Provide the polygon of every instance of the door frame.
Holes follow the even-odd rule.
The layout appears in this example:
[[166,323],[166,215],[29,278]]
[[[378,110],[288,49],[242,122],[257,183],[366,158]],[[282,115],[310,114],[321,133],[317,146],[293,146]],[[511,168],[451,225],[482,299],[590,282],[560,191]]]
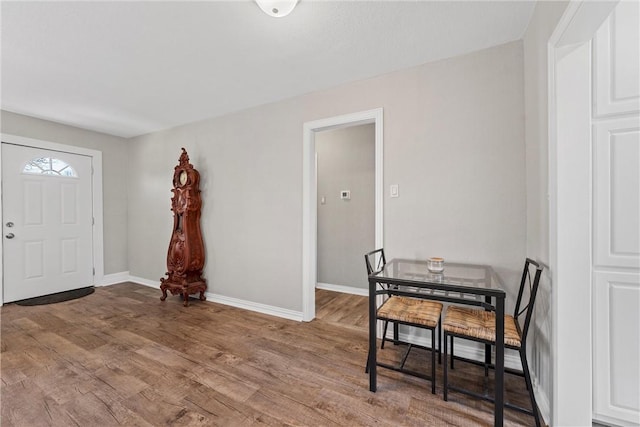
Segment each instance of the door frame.
[[[570,2],[548,41],[547,57],[548,99],[548,132],[549,260],[551,276],[552,329],[553,367],[553,383],[551,425],[592,425],[592,371],[591,362],[592,352],[591,327],[592,310],[591,301],[591,141],[585,146],[584,135],[591,133],[590,125],[579,110],[585,105],[558,96],[558,63],[573,53],[580,55],[578,48],[591,43],[592,38],[618,2],[592,2],[586,0]],[[563,68],[563,73],[591,73],[591,68],[583,69],[581,61],[574,61],[580,69]],[[581,363],[576,363],[576,355],[583,359]]]
[[[4,225],[4,218],[2,218],[3,207],[1,178],[2,176],[2,143],[6,143],[47,150],[64,152],[72,154],[83,155],[91,158],[92,168],[93,173],[91,178],[92,194],[92,207],[94,222],[92,229],[93,266],[94,270],[93,281],[93,286],[101,283],[104,277],[104,259],[103,230],[103,192],[102,155],[101,151],[75,146],[2,133],[0,144],[0,222]],[[2,265],[3,256],[4,236],[0,245],[0,307],[4,302],[4,273]]]
[[315,146],[315,133],[330,130],[364,124],[374,124],[375,134],[375,248],[383,247],[383,197],[384,193],[383,182],[383,108],[369,110],[307,122],[303,126],[303,200],[302,219],[303,230],[302,243],[302,321],[312,321],[315,317],[315,288],[317,280],[317,176]]

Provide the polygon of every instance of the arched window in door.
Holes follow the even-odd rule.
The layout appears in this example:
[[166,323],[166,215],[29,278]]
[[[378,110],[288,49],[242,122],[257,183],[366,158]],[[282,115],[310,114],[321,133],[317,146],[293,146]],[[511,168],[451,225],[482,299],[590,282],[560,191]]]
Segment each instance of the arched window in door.
[[59,176],[70,177],[78,177],[77,173],[74,168],[62,160],[51,157],[39,157],[31,160],[25,165],[22,172],[28,174]]

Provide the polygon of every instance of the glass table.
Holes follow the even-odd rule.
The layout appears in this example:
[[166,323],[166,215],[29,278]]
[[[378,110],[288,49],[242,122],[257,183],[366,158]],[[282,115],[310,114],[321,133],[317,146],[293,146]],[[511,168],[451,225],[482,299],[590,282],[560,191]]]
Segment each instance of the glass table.
[[[495,393],[494,426],[503,426],[504,396],[504,328],[505,292],[499,278],[490,266],[464,263],[446,263],[442,273],[431,273],[427,268],[427,261],[404,259],[393,259],[382,268],[369,276],[369,371],[370,391],[375,392],[377,388],[377,341],[376,324],[377,296],[383,294],[390,294],[475,306],[496,312]],[[377,283],[391,285],[394,291],[378,289]],[[485,358],[491,358],[489,345],[485,352]]]

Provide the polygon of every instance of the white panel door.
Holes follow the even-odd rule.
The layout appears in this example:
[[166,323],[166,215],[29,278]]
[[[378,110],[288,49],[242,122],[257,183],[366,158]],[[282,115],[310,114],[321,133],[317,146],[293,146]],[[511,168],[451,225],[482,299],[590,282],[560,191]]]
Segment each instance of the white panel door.
[[596,34],[594,38],[594,112],[597,117],[634,112],[640,112],[640,62],[638,58],[640,50],[639,22],[640,18],[640,2],[634,1],[621,1]]
[[2,162],[4,301],[9,302],[93,285],[92,222],[92,161],[90,157],[79,155],[2,143]]
[[593,131],[593,282],[593,416],[598,422],[616,425],[640,425],[640,115],[640,2],[620,2],[597,33],[593,44],[594,100]]
[[594,126],[594,232],[595,267],[627,267],[640,268],[640,117],[625,117],[613,118],[597,122]]
[[593,387],[594,393],[594,410],[600,420],[605,421],[611,419],[635,424],[640,423],[640,393],[638,389],[640,382],[640,313],[638,309],[640,304],[640,274],[621,272],[594,272],[594,365],[595,371]]

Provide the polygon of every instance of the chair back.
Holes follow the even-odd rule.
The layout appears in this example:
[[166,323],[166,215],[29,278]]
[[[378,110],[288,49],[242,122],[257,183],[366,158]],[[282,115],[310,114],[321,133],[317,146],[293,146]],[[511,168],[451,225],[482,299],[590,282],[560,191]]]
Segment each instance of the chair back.
[[[521,342],[524,347],[529,328],[540,279],[543,268],[534,260],[527,258],[525,263],[520,285],[518,296],[514,313],[514,317],[521,334]],[[524,314],[524,326],[520,327],[520,319]]]
[[383,247],[370,252],[364,255],[366,264],[367,272],[368,276],[372,274],[376,273],[383,269],[386,264],[386,260]]

